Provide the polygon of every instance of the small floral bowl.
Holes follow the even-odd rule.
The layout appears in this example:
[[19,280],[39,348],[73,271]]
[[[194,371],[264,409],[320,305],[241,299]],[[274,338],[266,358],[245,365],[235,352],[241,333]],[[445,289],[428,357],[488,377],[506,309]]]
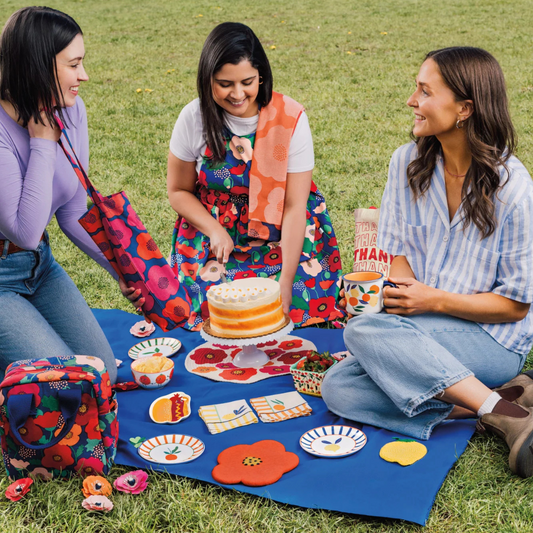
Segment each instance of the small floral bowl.
[[147,357],[142,357],[133,361],[131,365],[131,369],[134,380],[140,387],[147,389],[152,389],[161,388],[168,384],[173,376],[174,370],[174,362],[170,359],[166,357],[155,357],[149,356]]
[[315,396],[321,397],[321,385],[325,375],[338,361],[338,360],[330,356],[326,356],[322,355],[322,357],[334,360],[333,364],[324,372],[320,372],[309,371],[297,368],[298,362],[306,360],[308,358],[303,358],[299,361],[293,364],[290,368],[296,390],[302,393]]

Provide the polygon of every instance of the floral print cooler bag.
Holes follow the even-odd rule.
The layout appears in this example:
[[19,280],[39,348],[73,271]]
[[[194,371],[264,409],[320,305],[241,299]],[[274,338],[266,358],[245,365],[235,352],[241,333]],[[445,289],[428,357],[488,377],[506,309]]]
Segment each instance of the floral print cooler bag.
[[11,479],[20,479],[29,475],[46,479],[67,477],[75,475],[107,474],[115,457],[118,438],[117,404],[104,363],[101,359],[90,356],[62,356],[49,358],[18,361],[10,365],[0,386],[0,430],[3,461],[8,475]]

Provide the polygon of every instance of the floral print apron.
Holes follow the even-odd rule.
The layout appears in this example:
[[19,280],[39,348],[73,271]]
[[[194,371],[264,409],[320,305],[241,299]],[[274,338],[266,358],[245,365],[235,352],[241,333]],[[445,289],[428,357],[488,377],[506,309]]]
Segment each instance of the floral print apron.
[[[234,249],[225,267],[227,281],[250,277],[270,277],[279,281],[282,266],[281,233],[273,225],[270,229],[271,241],[255,240],[248,235],[249,207],[248,203],[249,175],[255,137],[255,133],[239,137],[226,130],[226,159],[218,165],[210,161],[211,151],[207,148],[199,174],[195,194],[208,211],[226,230],[234,242]],[[307,220],[303,248],[293,285],[293,293],[290,317],[298,328],[343,317],[344,313],[336,305],[342,272],[340,256],[330,217],[327,211],[324,198],[313,182],[307,204]],[[171,265],[190,296],[192,304],[190,319],[184,327],[191,330],[199,330],[203,322],[209,315],[207,305],[206,292],[211,286],[221,283],[220,273],[224,273],[224,266],[218,262],[209,247],[209,238],[194,227],[182,217],[178,217],[173,233]]]

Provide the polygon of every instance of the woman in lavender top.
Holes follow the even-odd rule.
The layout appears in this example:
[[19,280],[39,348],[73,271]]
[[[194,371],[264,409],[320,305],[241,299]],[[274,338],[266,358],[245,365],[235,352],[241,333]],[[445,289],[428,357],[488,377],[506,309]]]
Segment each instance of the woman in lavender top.
[[[112,382],[116,379],[116,365],[113,353],[102,331],[78,289],[52,255],[46,228],[54,213],[62,231],[83,251],[116,277],[103,255],[77,221],[86,210],[86,194],[70,164],[57,144],[60,133],[52,116],[57,113],[69,129],[69,135],[83,166],[88,167],[88,136],[86,112],[83,102],[77,95],[80,83],[89,79],[83,67],[84,47],[81,29],[70,16],[50,8],[28,7],[15,12],[7,22],[0,39],[0,217],[0,376],[11,362],[28,358],[81,354],[99,357],[104,361]],[[134,301],[139,295],[121,285],[124,294]]]

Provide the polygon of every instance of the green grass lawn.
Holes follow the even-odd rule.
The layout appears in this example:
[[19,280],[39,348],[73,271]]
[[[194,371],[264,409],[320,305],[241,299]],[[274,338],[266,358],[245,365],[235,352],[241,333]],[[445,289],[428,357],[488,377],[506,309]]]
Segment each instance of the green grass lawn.
[[[241,21],[251,26],[267,50],[274,71],[275,89],[305,104],[314,137],[316,165],[313,178],[326,197],[340,245],[345,271],[352,266],[354,208],[379,205],[393,149],[408,141],[413,116],[405,104],[424,54],[430,50],[451,45],[483,46],[498,58],[506,76],[514,121],[519,137],[518,156],[528,168],[533,168],[533,60],[531,52],[532,8],[529,0],[486,0],[434,2],[423,0],[323,0],[261,1],[153,0],[142,2],[119,0],[72,0],[47,3],[74,16],[85,32],[86,64],[90,80],[79,91],[88,108],[91,146],[90,176],[105,195],[124,189],[163,253],[168,253],[175,216],[167,201],[165,180],[168,143],[175,120],[183,106],[195,97],[195,75],[202,44],[213,26],[224,21]],[[81,510],[81,481],[36,483],[25,500],[15,505],[0,496],[0,529],[2,533],[82,531],[86,533],[139,532],[301,532],[397,532],[420,531],[424,528],[403,522],[372,519],[287,506],[199,482],[160,474],[151,474],[149,491],[139,497],[114,494],[115,511],[103,516]],[[439,492],[425,531],[432,532],[489,532],[533,531],[532,481],[519,479],[508,472],[506,446],[496,439],[475,437]],[[54,221],[51,226],[52,245],[57,259],[73,278],[92,307],[131,309],[108,274],[85,256],[59,231]],[[26,3],[4,0],[0,5],[1,22]],[[118,466],[111,471],[113,479],[126,470]],[[2,494],[9,482],[3,477],[0,483]]]

